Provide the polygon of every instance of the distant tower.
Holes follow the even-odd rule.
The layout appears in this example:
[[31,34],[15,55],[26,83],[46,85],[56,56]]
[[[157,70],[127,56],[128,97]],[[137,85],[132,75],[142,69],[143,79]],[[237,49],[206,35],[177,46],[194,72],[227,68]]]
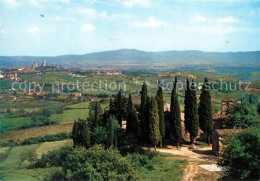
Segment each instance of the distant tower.
[[226,116],[226,112],[228,108],[232,105],[234,101],[228,98],[222,100],[221,111],[221,116]]
[[46,60],[44,58],[42,65],[42,67],[46,67]]
[[32,64],[32,69],[34,69],[38,68],[38,65],[36,61]]

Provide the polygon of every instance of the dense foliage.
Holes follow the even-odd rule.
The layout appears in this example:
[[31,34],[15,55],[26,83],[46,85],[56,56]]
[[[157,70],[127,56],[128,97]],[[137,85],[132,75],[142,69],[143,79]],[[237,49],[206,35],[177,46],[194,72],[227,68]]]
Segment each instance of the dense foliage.
[[185,128],[190,134],[191,146],[194,147],[195,143],[195,138],[197,137],[198,133],[199,122],[198,117],[197,99],[196,96],[196,88],[194,84],[194,83],[193,79],[191,84],[190,85],[188,78],[187,80],[187,89],[185,93]]
[[243,132],[229,136],[226,140],[224,149],[220,159],[219,164],[223,166],[227,169],[227,173],[231,175],[233,178],[240,179],[248,179],[246,180],[253,179],[260,179],[260,129],[258,128],[252,128]]
[[152,97],[150,102],[149,103],[148,115],[149,127],[149,137],[151,145],[155,147],[156,148],[157,143],[158,145],[159,140],[161,140],[161,136],[159,128],[159,118],[157,102],[155,98],[153,97]]
[[207,79],[206,78],[202,88],[200,96],[200,100],[198,109],[199,119],[199,126],[202,131],[207,135],[208,144],[210,144],[210,136],[213,130],[212,110],[211,102],[210,87]]
[[225,124],[226,127],[229,128],[234,128],[232,127],[241,128],[246,128],[259,125],[260,122],[258,116],[257,111],[255,106],[246,101],[241,102],[243,103],[236,103],[231,106],[227,111],[227,113],[229,116]]
[[180,108],[178,99],[177,86],[177,77],[175,77],[174,87],[173,88],[171,98],[171,113],[170,118],[172,131],[175,143],[176,143],[177,147],[178,148],[179,148],[179,144],[182,138],[182,132],[181,121]]
[[90,132],[88,124],[85,120],[77,120],[79,121],[75,121],[73,126],[72,133],[72,138],[74,143],[74,147],[80,147],[82,146],[88,148],[90,145],[91,138],[90,137]]
[[163,91],[161,85],[159,85],[157,92],[156,98],[158,106],[159,121],[159,125],[161,137],[163,139],[165,135],[165,127],[164,112],[164,108],[163,95]]

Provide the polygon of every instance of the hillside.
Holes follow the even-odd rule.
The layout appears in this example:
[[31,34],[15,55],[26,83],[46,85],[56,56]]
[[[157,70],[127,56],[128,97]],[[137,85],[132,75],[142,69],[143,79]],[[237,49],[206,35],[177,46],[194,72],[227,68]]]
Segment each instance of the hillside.
[[94,53],[90,53],[81,55],[64,55],[52,57],[38,56],[40,57],[30,56],[0,56],[0,66],[25,66],[32,63],[34,61],[40,61],[46,59],[50,63],[62,65],[82,64],[106,62],[108,63],[111,62],[134,64],[164,63],[176,65],[195,64],[205,64],[226,65],[231,66],[236,65],[259,66],[260,58],[260,51],[244,52],[227,52],[223,53],[217,52],[187,51],[175,51],[153,52],[148,52],[132,49],[121,49],[119,50],[107,51]]

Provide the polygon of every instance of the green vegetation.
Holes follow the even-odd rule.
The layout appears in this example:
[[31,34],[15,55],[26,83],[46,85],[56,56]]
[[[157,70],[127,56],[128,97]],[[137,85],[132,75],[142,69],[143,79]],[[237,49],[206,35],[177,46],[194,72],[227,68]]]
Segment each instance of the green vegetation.
[[151,145],[155,148],[156,151],[156,146],[161,139],[161,136],[159,126],[159,118],[157,102],[155,98],[153,97],[151,97],[151,101],[149,103],[148,101],[149,109],[147,110],[148,112],[149,130],[149,137]]
[[160,180],[181,180],[183,167],[186,165],[186,161],[166,160],[156,152],[145,151],[140,149],[123,157],[116,149],[110,148],[106,149],[98,144],[88,149],[80,148],[74,149],[70,148],[55,150],[44,155],[39,159],[35,165],[35,167],[41,167],[45,168],[52,167],[62,167],[62,169],[57,169],[45,178],[48,180],[61,180],[65,179],[76,180],[84,180],[88,178],[100,180],[149,180],[153,179]]
[[36,144],[33,145],[19,146],[12,148],[8,156],[4,161],[0,163],[0,168],[3,169],[16,168],[23,167],[25,163],[20,159],[22,153],[23,153],[29,150],[34,150],[39,146]]
[[58,133],[58,134],[42,136],[35,137],[31,138],[27,138],[22,141],[18,142],[14,142],[13,140],[10,140],[6,142],[0,144],[0,146],[5,146],[3,147],[10,146],[27,145],[35,144],[44,142],[57,141],[63,140],[71,138],[71,135],[68,133]]
[[241,103],[236,103],[231,106],[227,111],[227,115],[228,113],[230,115],[227,120],[225,124],[226,127],[229,128],[233,128],[234,126],[237,128],[242,128],[242,129],[255,126],[259,126],[260,125],[260,121],[258,117],[257,111],[255,106],[249,103],[249,102],[244,101]]
[[165,127],[164,112],[164,107],[163,92],[161,85],[159,85],[157,92],[156,98],[158,106],[159,122],[160,130],[161,138],[163,139],[165,135]]
[[75,121],[73,126],[72,133],[72,138],[74,143],[74,147],[80,147],[80,146],[88,148],[90,145],[90,132],[88,124],[85,120],[77,120],[79,121]]
[[[190,133],[191,147],[193,148],[195,145],[195,138],[197,137],[198,133],[199,122],[198,117],[197,99],[196,96],[196,88],[194,84],[194,83],[193,79],[191,84],[190,85],[188,78],[187,80],[187,89],[185,93],[185,129]],[[186,127],[187,125],[187,129]]]
[[178,99],[177,86],[177,77],[175,77],[175,81],[174,86],[172,91],[171,102],[171,114],[170,112],[171,119],[170,117],[171,125],[172,129],[171,130],[173,134],[175,143],[176,143],[177,148],[179,148],[179,144],[182,138],[182,132],[181,121],[180,108]]
[[225,142],[225,147],[223,153],[220,158],[219,164],[223,166],[227,169],[227,173],[236,179],[252,180],[254,179],[256,180],[260,178],[260,129],[258,128],[252,128],[237,134],[234,134],[228,137]]
[[202,88],[200,96],[200,100],[198,109],[199,119],[199,126],[202,131],[207,135],[208,144],[210,144],[210,136],[213,130],[212,110],[211,103],[210,87],[207,79],[205,79],[205,81],[202,87]]
[[139,123],[137,114],[132,101],[132,97],[130,93],[129,95],[127,107],[126,127],[126,132],[129,134],[133,134],[135,137],[137,139],[139,135]]

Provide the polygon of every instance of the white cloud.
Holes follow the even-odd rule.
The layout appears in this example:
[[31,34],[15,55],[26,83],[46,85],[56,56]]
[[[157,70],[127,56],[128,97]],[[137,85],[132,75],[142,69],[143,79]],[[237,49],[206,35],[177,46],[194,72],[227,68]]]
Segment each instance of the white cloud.
[[59,16],[55,16],[53,19],[56,21],[61,21],[63,19]]
[[98,14],[100,18],[113,20],[120,19],[124,19],[128,20],[132,18],[133,17],[129,14],[110,14],[112,15],[107,14],[107,12],[105,11],[103,11]]
[[34,26],[30,27],[26,30],[30,33],[34,33],[41,32],[45,32],[45,30],[40,28],[37,26]]
[[121,4],[127,7],[142,6],[149,6],[150,4],[150,0],[118,0],[122,3]]
[[4,3],[8,5],[9,6],[17,6],[21,4],[16,1],[18,0],[0,0],[0,3]]
[[94,9],[88,8],[78,7],[76,10],[81,14],[86,16],[90,18],[95,18],[97,14],[96,10]]
[[190,19],[190,22],[205,22],[207,19],[203,16],[199,14],[197,14],[194,18]]
[[229,17],[221,18],[217,19],[217,22],[220,23],[228,23],[226,24],[231,23],[239,23],[240,21],[239,20],[232,17],[233,16],[227,16]]
[[101,18],[108,19],[117,19],[119,16],[116,14],[108,15],[105,11],[101,11],[103,12],[99,13],[99,15]]
[[37,7],[40,6],[39,2],[36,0],[28,0],[28,3],[32,5]]
[[28,0],[28,3],[36,7],[40,7],[43,3],[68,3],[71,1],[69,0]]
[[93,25],[89,24],[83,24],[81,28],[81,31],[94,31],[95,29],[95,27]]
[[152,28],[167,27],[171,25],[169,23],[157,20],[156,20],[152,17],[150,17],[148,21],[144,22],[135,22],[133,25],[137,27],[145,27]]

